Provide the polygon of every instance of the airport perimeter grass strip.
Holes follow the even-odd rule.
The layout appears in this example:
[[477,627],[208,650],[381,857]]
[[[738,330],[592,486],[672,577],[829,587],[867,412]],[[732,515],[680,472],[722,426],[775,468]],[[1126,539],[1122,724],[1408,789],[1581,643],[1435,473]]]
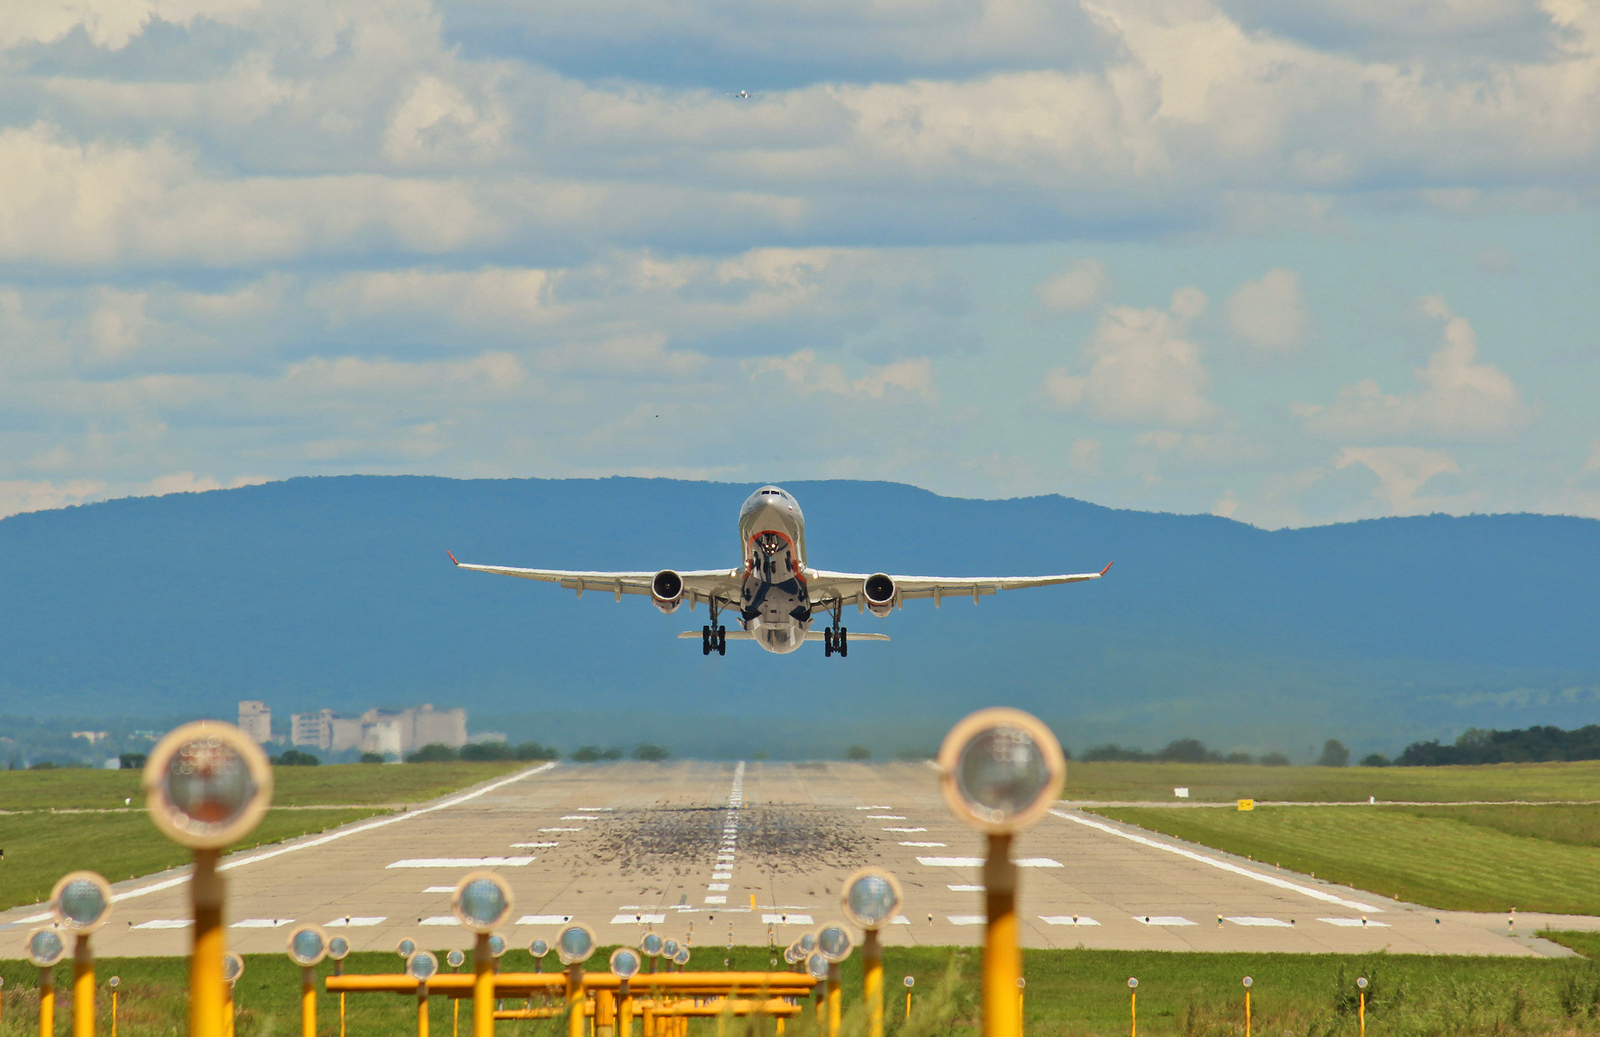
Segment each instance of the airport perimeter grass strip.
[[1600,761],[1437,767],[1266,767],[1252,765],[1109,762],[1069,762],[1063,800],[1180,802],[1172,790],[1188,787],[1190,802],[1230,802],[1243,798],[1270,801],[1366,803],[1371,796],[1381,802],[1546,801],[1590,801],[1600,798]]
[[[1259,807],[1252,811],[1109,808],[1086,811],[1234,854],[1380,895],[1444,910],[1495,911],[1517,910],[1600,915],[1600,847],[1570,845],[1516,834],[1448,815],[1448,808]],[[1475,820],[1484,820],[1485,810],[1506,808],[1473,808]]]
[[[1369,978],[1368,1027],[1373,1036],[1600,1034],[1600,969],[1585,959],[1229,954],[1031,949],[1024,953],[1026,1037],[1110,1037],[1128,1032],[1128,976],[1138,976],[1139,1031],[1147,1035],[1234,1035],[1243,1033],[1243,976],[1251,975],[1254,1032],[1273,1037],[1326,1037],[1356,1033],[1355,977]],[[965,1037],[979,1033],[978,949],[892,946],[885,951],[886,1023],[892,1037]],[[166,1037],[186,1027],[186,958],[106,958],[97,963],[99,1033],[110,1032],[105,980],[120,976],[118,1037]],[[239,1037],[255,1037],[298,1032],[299,970],[282,954],[246,956],[246,970],[235,991]],[[365,1037],[415,1034],[416,1003],[412,995],[354,994],[346,996],[347,1032]],[[3,1037],[37,1034],[37,969],[11,959],[0,963],[4,984]],[[769,970],[782,952],[769,948],[695,946],[690,970]],[[859,955],[843,963],[844,1037],[864,1037]],[[772,1025],[705,1018],[690,1022],[693,1037],[771,1035]],[[402,967],[398,954],[353,953],[344,965],[347,974],[395,973]],[[499,1033],[556,1037],[566,1032],[564,1019],[499,1024]],[[318,1034],[338,1034],[338,998],[323,992],[318,996]],[[453,1013],[448,998],[430,997],[430,1032],[450,1033]],[[532,971],[532,958],[519,947],[500,960],[502,971]],[[787,1027],[794,1037],[814,1037],[816,1017],[809,1011]],[[57,1034],[70,1033],[71,997],[57,996]],[[70,963],[56,968],[57,990],[70,991]],[[905,1017],[905,975],[915,977],[910,1020]],[[471,1033],[471,1003],[460,1009],[461,1034]],[[611,948],[603,946],[589,961],[602,969]],[[465,944],[464,934],[452,934],[451,945]],[[316,972],[325,977],[332,969],[326,962]]]
[[[450,762],[392,765],[358,764],[274,768],[274,806],[421,803],[484,781],[535,765],[538,761]],[[0,810],[94,809],[142,808],[141,770],[108,770],[64,768],[48,770],[0,771]]]

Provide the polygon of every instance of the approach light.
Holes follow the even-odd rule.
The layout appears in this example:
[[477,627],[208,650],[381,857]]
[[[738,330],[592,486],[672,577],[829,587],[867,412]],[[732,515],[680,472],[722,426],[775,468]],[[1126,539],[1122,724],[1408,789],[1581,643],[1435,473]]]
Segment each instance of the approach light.
[[497,933],[490,935],[488,940],[490,955],[495,958],[499,958],[505,953],[507,946],[504,937]]
[[791,965],[795,964],[797,960],[796,953],[796,949],[791,945],[786,947],[783,953],[783,957],[785,962]]
[[273,782],[270,764],[259,745],[236,727],[216,721],[200,721],[181,726],[167,735],[151,752],[143,774],[149,812],[158,830],[176,842],[195,849],[220,849],[238,841],[260,822],[270,801]]
[[670,960],[675,960],[679,947],[677,941],[669,939],[662,944],[662,956]]
[[816,933],[808,931],[799,938],[797,945],[804,954],[809,954],[816,949]]
[[829,924],[820,929],[817,935],[817,951],[831,964],[836,964],[846,959],[853,948],[853,940],[843,926],[836,924]]
[[403,958],[408,958],[417,949],[415,943],[409,938],[404,938],[397,944],[397,953]]
[[452,900],[453,912],[464,927],[477,934],[488,934],[505,923],[511,912],[513,903],[512,892],[508,883],[494,872],[478,871],[466,875],[455,889]]
[[845,881],[841,897],[843,909],[847,919],[862,929],[870,930],[877,929],[890,922],[898,912],[902,901],[902,893],[898,882],[892,874],[880,868],[869,867],[858,870]]
[[691,957],[689,947],[680,947],[673,960],[681,967],[687,965]]
[[806,960],[806,972],[816,980],[824,980],[828,978],[829,970],[829,964],[824,956],[819,953],[811,953]]
[[77,871],[64,876],[55,884],[50,897],[51,910],[60,926],[74,933],[85,934],[95,931],[106,921],[111,912],[112,892],[109,884],[101,875],[88,871]]
[[336,961],[343,961],[350,952],[350,946],[348,940],[341,936],[334,936],[328,940],[328,957]]
[[557,937],[556,950],[559,958],[563,965],[571,965],[580,963],[586,960],[593,954],[595,947],[595,934],[586,925],[572,924],[563,929]]
[[547,942],[542,939],[536,939],[531,944],[529,949],[532,956],[538,959],[544,958],[549,952],[550,948]]
[[1253,986],[1253,979],[1249,976],[1245,976],[1242,981],[1244,988],[1248,990]]
[[245,962],[240,954],[230,951],[223,955],[223,980],[231,984],[237,982],[244,972],[245,968]]
[[454,969],[459,969],[464,963],[466,957],[460,949],[449,951],[446,957],[447,963]]
[[1127,982],[1128,987],[1132,990],[1137,988],[1139,984],[1138,978],[1130,977]]
[[664,945],[663,939],[658,933],[650,932],[641,939],[640,950],[648,957],[656,957],[662,953]]
[[631,978],[639,972],[642,962],[640,953],[631,948],[621,947],[614,951],[609,960],[610,971],[621,979],[626,980]]
[[318,926],[304,926],[294,930],[288,937],[287,952],[292,961],[303,968],[310,968],[320,963],[328,953],[326,934]]
[[29,959],[33,964],[41,968],[49,968],[60,962],[66,953],[66,946],[59,932],[53,928],[39,928],[30,933],[26,946],[26,952]]
[[941,793],[954,815],[978,830],[993,834],[1014,832],[1035,822],[1057,797],[1065,780],[1065,759],[1055,735],[1038,719],[1017,709],[999,707],[980,710],[957,723],[947,735],[939,752]]
[[407,960],[405,970],[407,975],[424,984],[439,972],[439,963],[437,957],[432,952],[425,950],[420,950],[413,953]]

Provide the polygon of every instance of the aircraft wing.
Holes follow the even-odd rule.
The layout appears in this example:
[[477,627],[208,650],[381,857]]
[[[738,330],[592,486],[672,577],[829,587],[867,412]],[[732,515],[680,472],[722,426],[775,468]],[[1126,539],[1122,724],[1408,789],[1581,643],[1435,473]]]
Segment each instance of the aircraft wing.
[[[930,598],[938,605],[945,598],[971,598],[975,603],[982,596],[992,595],[1000,591],[1078,582],[1099,579],[1109,570],[1109,566],[1097,573],[1090,573],[1016,577],[937,577],[892,575],[898,600]],[[813,605],[829,607],[836,603],[842,606],[851,604],[864,605],[863,584],[872,574],[807,570],[807,579]]]
[[[451,554],[451,559],[458,568],[505,575],[544,582],[555,583],[582,596],[585,590],[613,594],[619,602],[624,594],[650,595],[652,582],[658,571],[599,571],[553,570],[461,563]],[[737,571],[721,570],[677,571],[684,584],[684,599],[692,604],[715,599],[721,602],[736,601],[740,597]]]

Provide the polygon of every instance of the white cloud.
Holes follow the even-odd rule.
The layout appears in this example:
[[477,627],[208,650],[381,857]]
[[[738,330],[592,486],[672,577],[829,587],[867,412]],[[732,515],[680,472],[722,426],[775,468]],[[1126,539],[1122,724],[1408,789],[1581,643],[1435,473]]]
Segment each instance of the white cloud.
[[1525,405],[1513,380],[1497,367],[1478,361],[1478,338],[1467,319],[1453,315],[1441,297],[1421,299],[1422,313],[1444,321],[1443,341],[1424,367],[1415,371],[1419,389],[1402,395],[1385,394],[1373,378],[1342,388],[1331,405],[1300,405],[1293,409],[1302,419],[1307,432],[1327,438],[1364,441],[1415,438],[1443,441],[1490,441],[1506,439],[1521,431],[1536,415],[1536,409]]
[[1067,367],[1057,367],[1046,373],[1044,387],[1047,400],[1064,409],[1083,411],[1091,417],[1108,423],[1178,427],[1200,425],[1214,420],[1219,410],[1204,396],[1211,380],[1196,345],[1185,337],[1189,323],[1206,309],[1205,295],[1191,286],[1175,292],[1170,309],[1139,309],[1124,306],[1107,309],[1082,353],[1089,369],[1083,374],[1072,374]]
[[805,397],[819,393],[880,399],[892,394],[913,394],[928,403],[936,403],[939,397],[933,382],[931,361],[926,358],[901,361],[868,369],[862,377],[851,380],[840,364],[821,361],[814,350],[805,349],[785,357],[769,358],[745,362],[752,382],[774,373],[782,376],[789,388]]
[[1108,290],[1109,280],[1103,263],[1095,259],[1081,259],[1070,265],[1066,270],[1037,286],[1036,291],[1046,308],[1059,312],[1072,312],[1094,308]]
[[1428,511],[1438,505],[1416,499],[1415,494],[1431,479],[1438,475],[1448,473],[1459,474],[1461,470],[1452,455],[1444,451],[1417,447],[1387,446],[1375,447],[1345,448],[1334,461],[1334,467],[1341,469],[1354,465],[1364,466],[1377,476],[1379,483],[1372,494],[1384,504],[1387,514],[1411,514]]
[[1090,475],[1099,474],[1102,465],[1103,453],[1102,442],[1093,438],[1081,438],[1072,443],[1069,453],[1071,468],[1080,473]]
[[1308,325],[1303,292],[1298,272],[1276,267],[1257,280],[1243,283],[1227,301],[1225,309],[1228,326],[1240,339],[1266,353],[1282,353],[1291,351],[1304,344]]

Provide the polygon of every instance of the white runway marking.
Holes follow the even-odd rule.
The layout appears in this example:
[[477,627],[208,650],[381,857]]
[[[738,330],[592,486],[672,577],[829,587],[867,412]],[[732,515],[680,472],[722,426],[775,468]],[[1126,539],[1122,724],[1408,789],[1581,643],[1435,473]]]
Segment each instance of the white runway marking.
[[1274,918],[1264,917],[1240,916],[1241,917],[1226,916],[1225,920],[1241,926],[1258,927],[1292,927],[1291,923]]
[[293,919],[245,919],[230,924],[229,928],[276,928],[289,923]]
[[666,919],[665,914],[644,914],[632,915],[619,913],[612,918],[610,924],[664,924]]
[[178,919],[174,920],[164,919],[157,919],[140,923],[131,927],[136,930],[147,930],[178,929],[190,927],[192,923],[192,919]]
[[911,924],[909,919],[903,915],[897,915],[892,920],[890,924],[894,924],[898,925],[903,924]]
[[903,841],[898,844],[904,846],[920,848],[945,848],[947,844],[940,842],[929,842]]
[[570,921],[571,915],[526,915],[517,919],[516,925],[560,925]]
[[1064,866],[1061,863],[1055,860],[1048,858],[1027,858],[1023,859],[1019,859],[1015,862],[1018,867],[1031,868],[1060,868]]
[[793,914],[762,914],[762,920],[763,924],[793,924],[810,926],[814,923],[811,915],[795,913]]
[[982,858],[968,857],[929,857],[917,856],[918,864],[928,867],[981,867],[984,862]]
[[712,895],[704,897],[704,903],[708,905],[725,905],[727,901],[727,897],[723,895]]
[[717,861],[732,861],[735,859],[735,855],[731,853],[719,853],[716,858]]
[[889,820],[906,820],[906,816],[896,815],[868,815],[868,819]]
[[895,833],[920,833],[929,830],[925,827],[883,827],[883,831]]
[[986,888],[982,885],[970,884],[948,884],[948,890],[955,892],[984,892]]
[[1337,918],[1321,918],[1317,920],[1333,925],[1343,927],[1389,927],[1387,923],[1380,922],[1363,919]]
[[858,810],[874,810],[893,809],[893,807],[888,805],[864,805],[854,808]]
[[456,887],[445,885],[433,885],[425,888],[423,892],[428,894],[445,893],[454,893]]
[[386,869],[409,868],[468,868],[491,867],[523,867],[533,862],[536,858],[532,856],[518,856],[512,857],[493,856],[477,858],[421,858],[401,860],[387,865]]
[[979,915],[953,915],[947,917],[950,924],[961,926],[970,925],[983,925],[986,921],[985,916]]
[[544,827],[537,830],[542,833],[559,833],[580,832],[584,829],[580,827]]
[[731,879],[732,875],[731,871],[714,871],[710,877],[714,880],[724,880]]
[[347,918],[341,917],[325,923],[323,928],[369,927],[376,926],[386,920],[386,916],[351,916]]
[[436,926],[459,925],[461,921],[451,914],[450,916],[431,916],[425,918],[419,923],[424,926]]
[[559,820],[566,821],[595,821],[600,819],[596,817],[587,815],[566,815],[559,818]]
[[720,883],[709,883],[707,886],[708,891],[717,892],[727,892],[729,889],[729,883],[724,882]]
[[1042,921],[1050,925],[1073,926],[1099,926],[1100,922],[1088,916],[1039,916]]
[[1381,913],[1382,909],[1375,906],[1345,899],[1323,891],[1261,873],[1181,848],[1150,839],[1074,814],[1052,809],[1048,812],[1057,817],[1067,820],[1159,850],[1175,854],[1245,878],[1279,888],[1293,891],[1325,902],[1334,903],[1354,910]]
[[1172,926],[1176,927],[1197,925],[1198,924],[1181,916],[1133,916],[1134,920],[1143,924],[1154,926]]
[[559,842],[553,841],[546,841],[542,842],[522,842],[510,844],[512,848],[555,848],[560,846]]
[[578,807],[577,810],[588,812],[605,812],[614,811],[615,807]]

